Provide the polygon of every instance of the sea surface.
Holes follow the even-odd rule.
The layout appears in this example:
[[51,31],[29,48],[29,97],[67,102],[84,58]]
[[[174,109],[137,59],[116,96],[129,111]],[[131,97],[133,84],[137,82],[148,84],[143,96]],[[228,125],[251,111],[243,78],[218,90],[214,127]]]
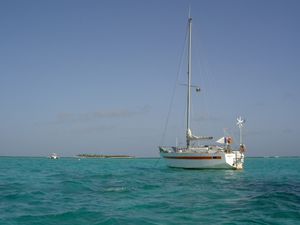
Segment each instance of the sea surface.
[[174,169],[166,167],[162,159],[92,159],[62,158],[55,160],[44,158],[18,157],[0,157],[0,225],[7,225],[19,224],[24,225],[97,224],[136,224],[140,225],[155,224],[274,224],[282,225],[287,224],[300,224],[300,158],[246,158],[245,169],[241,171],[223,170],[194,170]]

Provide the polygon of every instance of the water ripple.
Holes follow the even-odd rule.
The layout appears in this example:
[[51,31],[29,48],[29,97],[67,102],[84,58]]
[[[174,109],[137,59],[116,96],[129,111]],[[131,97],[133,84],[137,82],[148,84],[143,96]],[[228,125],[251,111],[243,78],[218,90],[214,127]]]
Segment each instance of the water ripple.
[[300,220],[300,180],[299,171],[300,159],[247,159],[247,165],[244,171],[200,170],[185,170],[168,168],[161,162],[157,164],[157,159],[136,159],[132,160],[104,159],[84,159],[79,161],[71,158],[61,159],[56,161],[39,158],[7,158],[0,158],[0,224],[25,224],[73,224],[182,224],[297,224]]

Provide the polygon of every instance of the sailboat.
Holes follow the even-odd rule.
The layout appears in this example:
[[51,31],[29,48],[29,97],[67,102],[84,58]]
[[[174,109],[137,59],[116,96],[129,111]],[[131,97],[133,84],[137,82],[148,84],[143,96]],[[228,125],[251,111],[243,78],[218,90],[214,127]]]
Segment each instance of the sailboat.
[[59,157],[56,153],[52,153],[49,157],[51,159],[59,159]]
[[[232,137],[223,137],[216,141],[223,145],[198,145],[196,146],[191,143],[195,141],[210,140],[214,138],[210,136],[199,136],[193,135],[190,124],[191,98],[191,87],[195,87],[191,83],[191,62],[192,56],[191,52],[192,48],[192,19],[189,15],[188,22],[188,59],[187,72],[188,76],[187,83],[187,97],[186,130],[186,146],[174,146],[170,147],[166,146],[159,146],[160,156],[165,160],[166,164],[170,167],[192,169],[243,169],[245,146],[242,142],[242,130],[245,120],[240,117],[237,120],[237,124],[240,129],[240,145],[238,149],[234,150],[231,145],[232,143]],[[200,91],[197,88],[196,91]]]

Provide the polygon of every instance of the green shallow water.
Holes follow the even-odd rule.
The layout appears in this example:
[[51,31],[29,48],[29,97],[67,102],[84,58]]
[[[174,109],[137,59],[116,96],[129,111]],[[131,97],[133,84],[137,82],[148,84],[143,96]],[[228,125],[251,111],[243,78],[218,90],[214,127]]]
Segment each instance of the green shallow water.
[[300,224],[300,158],[247,158],[244,171],[218,170],[191,170],[173,169],[166,167],[162,160],[154,159],[90,159],[62,158],[58,160],[50,160],[45,158],[15,157],[0,157],[0,225],[29,224],[139,224],[273,224]]

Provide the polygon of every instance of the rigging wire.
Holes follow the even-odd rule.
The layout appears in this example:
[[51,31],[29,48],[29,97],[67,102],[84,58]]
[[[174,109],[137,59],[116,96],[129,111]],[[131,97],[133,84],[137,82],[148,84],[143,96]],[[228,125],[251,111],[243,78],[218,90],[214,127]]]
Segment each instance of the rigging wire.
[[[197,37],[201,39],[201,41],[195,42],[197,43],[193,45],[196,50],[194,52],[195,58],[194,56],[195,62],[194,64],[196,71],[199,71],[199,76],[197,76],[201,87],[204,86],[206,87],[204,91],[202,92],[201,93],[201,111],[196,110],[191,112],[200,120],[213,121],[215,117],[214,118],[214,113],[212,113],[210,109],[211,104],[208,102],[217,102],[215,95],[214,95],[216,88],[215,84],[217,83],[214,75],[210,68],[210,66],[208,62],[207,57],[202,57],[207,54],[202,44],[204,42],[201,37],[200,33],[197,26],[194,29],[194,33],[195,31]],[[208,128],[208,126],[203,123],[202,124],[202,131]],[[212,101],[208,101],[209,98]]]
[[179,66],[178,67],[176,80],[174,84],[173,93],[172,91],[171,101],[169,105],[166,122],[164,127],[162,137],[160,143],[160,145],[162,145],[165,139],[166,134],[168,125],[169,124],[169,120],[173,105],[174,101],[175,94],[177,89],[177,85],[178,83],[181,70],[183,62],[183,59],[184,53],[186,50],[186,45],[188,33],[188,23],[187,25],[185,39],[183,48],[182,49]]

